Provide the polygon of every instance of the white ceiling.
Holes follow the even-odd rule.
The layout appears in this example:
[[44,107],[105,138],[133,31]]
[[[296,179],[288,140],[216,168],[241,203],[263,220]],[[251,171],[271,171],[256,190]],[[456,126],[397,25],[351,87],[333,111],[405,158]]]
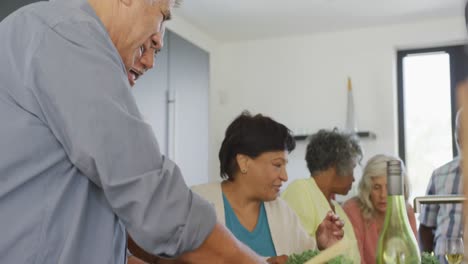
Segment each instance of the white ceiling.
[[313,33],[344,30],[355,28],[409,22],[428,19],[464,16],[464,6],[465,0],[183,0],[182,6],[174,12],[218,40],[225,41],[270,38],[291,35],[309,34]]

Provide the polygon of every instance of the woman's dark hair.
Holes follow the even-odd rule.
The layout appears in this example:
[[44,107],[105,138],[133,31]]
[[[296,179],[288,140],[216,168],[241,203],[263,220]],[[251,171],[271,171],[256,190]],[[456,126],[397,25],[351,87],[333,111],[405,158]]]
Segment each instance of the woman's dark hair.
[[340,132],[336,129],[332,130],[320,130],[309,137],[309,142],[307,146],[305,159],[306,159],[308,169],[312,176],[319,172],[326,170],[332,167],[336,167],[338,175],[342,176],[347,172],[353,168],[353,161],[357,159],[357,163],[361,161],[362,155],[362,150],[355,136],[351,134]]
[[244,111],[241,115],[236,118],[228,127],[225,133],[225,137],[223,141],[219,152],[220,168],[220,175],[222,179],[234,180],[234,175],[239,169],[236,159],[236,154],[241,154],[246,155],[252,158],[256,158],[265,152],[274,151],[282,151],[286,150],[290,153],[295,147],[295,141],[290,130],[282,124],[277,122],[270,118],[259,114],[252,116],[248,111]]

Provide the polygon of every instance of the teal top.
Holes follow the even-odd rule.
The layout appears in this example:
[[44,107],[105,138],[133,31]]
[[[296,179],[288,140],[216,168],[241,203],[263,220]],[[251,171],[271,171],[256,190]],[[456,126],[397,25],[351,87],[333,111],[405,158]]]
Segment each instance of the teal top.
[[249,247],[258,254],[262,256],[267,257],[276,256],[276,251],[272,239],[264,205],[262,201],[260,208],[260,212],[257,224],[253,231],[251,232],[248,230],[241,224],[224,194],[223,193],[223,198],[225,214],[225,220],[227,228],[233,233],[235,237]]

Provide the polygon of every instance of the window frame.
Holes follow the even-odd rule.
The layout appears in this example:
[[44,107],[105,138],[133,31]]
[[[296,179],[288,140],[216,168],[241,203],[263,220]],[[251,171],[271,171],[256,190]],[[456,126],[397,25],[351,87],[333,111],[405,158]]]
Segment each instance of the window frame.
[[398,112],[398,150],[400,158],[406,163],[405,127],[404,90],[403,62],[404,58],[411,55],[415,55],[427,53],[431,53],[444,52],[450,55],[450,78],[451,79],[450,90],[451,105],[452,149],[453,157],[458,155],[454,136],[455,126],[455,119],[457,110],[456,91],[457,84],[468,76],[468,69],[467,56],[465,53],[465,46],[461,45],[456,45],[452,46],[447,46],[427,48],[399,50],[397,52],[397,90]]

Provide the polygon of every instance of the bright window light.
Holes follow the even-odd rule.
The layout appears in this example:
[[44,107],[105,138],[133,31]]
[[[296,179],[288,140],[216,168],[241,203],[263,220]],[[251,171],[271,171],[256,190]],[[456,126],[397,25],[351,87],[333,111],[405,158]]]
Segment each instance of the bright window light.
[[451,109],[450,55],[444,52],[416,54],[404,57],[403,62],[404,102],[404,111],[405,143],[407,172],[411,186],[411,195],[409,201],[413,201],[414,197],[425,195],[426,189],[433,170],[453,159],[452,144]]

